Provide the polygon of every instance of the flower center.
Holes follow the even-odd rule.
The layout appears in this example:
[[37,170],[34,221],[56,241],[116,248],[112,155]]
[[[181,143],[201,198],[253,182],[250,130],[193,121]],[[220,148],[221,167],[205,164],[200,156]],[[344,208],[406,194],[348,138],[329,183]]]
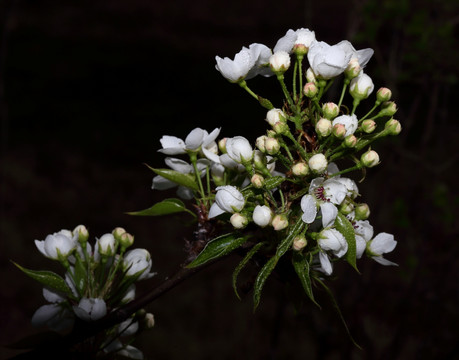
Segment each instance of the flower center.
[[325,195],[325,190],[323,186],[319,186],[321,187],[317,187],[314,191],[314,193],[317,199],[321,200],[325,202],[329,202],[330,201]]

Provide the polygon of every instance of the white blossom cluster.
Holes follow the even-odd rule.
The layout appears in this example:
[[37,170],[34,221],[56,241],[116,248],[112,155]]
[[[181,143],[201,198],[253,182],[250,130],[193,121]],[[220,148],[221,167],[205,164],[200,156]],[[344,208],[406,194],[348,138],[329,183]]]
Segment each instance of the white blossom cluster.
[[[368,219],[370,213],[368,205],[357,200],[360,195],[355,180],[340,176],[350,171],[373,167],[380,163],[379,154],[369,146],[375,139],[390,135],[397,135],[401,130],[400,123],[392,117],[397,110],[389,89],[383,87],[377,91],[374,106],[368,113],[359,115],[357,111],[360,102],[370,97],[374,89],[373,81],[363,70],[374,53],[372,49],[356,50],[348,40],[332,45],[317,40],[314,31],[300,29],[288,31],[271,49],[265,45],[256,43],[242,49],[233,59],[216,57],[216,68],[229,82],[238,84],[268,109],[265,119],[270,128],[252,143],[243,136],[218,139],[221,128],[216,128],[211,132],[195,127],[184,140],[173,136],[163,136],[160,140],[162,147],[159,151],[167,155],[188,155],[190,162],[174,157],[167,157],[164,162],[172,171],[166,176],[158,171],[153,180],[153,189],[161,190],[178,186],[177,195],[183,199],[196,199],[207,221],[217,220],[227,222],[241,234],[253,232],[257,227],[280,243],[300,217],[305,224],[290,246],[292,250],[312,257],[313,269],[328,275],[332,274],[334,260],[348,256],[359,260],[364,253],[379,263],[385,265],[397,265],[382,256],[394,249],[396,245],[393,235],[383,232],[374,236],[373,228]],[[258,75],[267,77],[275,75],[284,93],[283,106],[278,108],[248,87],[246,81]],[[324,101],[323,97],[332,82],[343,77],[342,95],[336,102]],[[288,90],[284,74],[294,66],[293,86]],[[196,187],[188,186],[181,180],[179,174],[190,176],[197,183]],[[337,165],[346,160],[355,161],[353,166],[339,170]],[[350,97],[351,105],[343,105]],[[343,226],[353,233],[345,233]],[[303,68],[306,58],[309,66]]]
[[[36,247],[47,258],[58,261],[67,269],[63,279],[56,274],[42,277],[41,281],[45,286],[43,290],[43,296],[50,303],[41,307],[33,314],[32,321],[33,326],[46,326],[55,331],[63,331],[72,327],[76,320],[90,322],[100,319],[113,310],[135,299],[136,287],[134,282],[152,277],[154,273],[150,272],[153,263],[148,250],[139,248],[127,250],[133,243],[134,238],[122,228],[115,228],[112,233],[105,234],[98,238],[93,247],[88,241],[89,235],[85,226],[79,225],[73,231],[63,230],[46,236],[45,240],[35,240]],[[144,314],[143,318],[134,316],[121,323],[114,328],[107,330],[106,337],[101,344],[95,344],[96,348],[102,348],[104,353],[115,353],[135,359],[142,359],[143,355],[141,351],[128,343],[124,344],[123,340],[136,333],[140,326],[152,327],[151,314]],[[56,278],[62,280],[60,284]]]

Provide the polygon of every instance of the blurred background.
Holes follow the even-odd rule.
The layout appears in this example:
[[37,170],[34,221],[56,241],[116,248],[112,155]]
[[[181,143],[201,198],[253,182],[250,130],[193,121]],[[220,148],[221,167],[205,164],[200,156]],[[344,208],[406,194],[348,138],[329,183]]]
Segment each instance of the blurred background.
[[[185,136],[196,126],[209,131],[221,126],[221,136],[243,135],[252,141],[266,130],[265,110],[236,85],[229,84],[215,69],[215,55],[232,57],[242,47],[258,41],[272,48],[288,29],[306,27],[316,32],[317,39],[332,43],[349,39],[357,49],[372,47],[376,52],[366,69],[377,87],[389,87],[399,108],[396,117],[404,127],[400,136],[374,144],[383,162],[368,172],[366,181],[359,186],[364,200],[371,206],[374,231],[394,233],[399,246],[387,257],[401,266],[386,268],[366,258],[359,262],[361,276],[343,263],[335,268],[336,279],[329,282],[353,336],[364,350],[355,349],[325,293],[317,291],[322,311],[309,304],[297,312],[274,278],[267,283],[259,310],[253,314],[251,293],[238,301],[231,288],[231,273],[239,259],[230,258],[203,271],[147,307],[155,316],[157,325],[135,342],[148,359],[387,359],[459,359],[458,334],[459,272],[457,166],[458,122],[452,107],[458,104],[458,6],[456,0],[320,1],[235,1],[223,3],[207,0],[185,1],[116,0],[46,1],[4,0],[0,2],[0,117],[1,121],[0,236],[0,266],[2,286],[0,293],[0,342],[2,346],[39,331],[30,325],[30,318],[38,307],[45,304],[39,285],[19,272],[10,260],[32,269],[61,269],[38,253],[33,241],[59,230],[85,223],[93,239],[120,225],[136,236],[136,247],[146,247],[151,253],[158,276],[138,287],[139,294],[171,275],[185,259],[184,239],[190,238],[193,228],[187,226],[187,214],[158,219],[130,217],[124,212],[143,209],[175,193],[151,191],[152,174],[143,163],[161,168],[164,156],[157,152],[161,135]],[[282,95],[275,81],[262,78],[250,81],[253,90],[274,101]],[[2,347],[0,351],[4,359],[18,352]]]

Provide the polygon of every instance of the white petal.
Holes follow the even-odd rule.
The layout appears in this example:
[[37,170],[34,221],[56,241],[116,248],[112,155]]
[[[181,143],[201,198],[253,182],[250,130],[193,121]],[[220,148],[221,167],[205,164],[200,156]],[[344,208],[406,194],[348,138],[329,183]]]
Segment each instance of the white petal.
[[291,29],[289,29],[285,35],[280,39],[277,42],[273,50],[274,53],[280,51],[291,52],[297,38],[297,35],[295,31]]
[[152,190],[153,189],[160,190],[164,190],[172,188],[176,186],[177,186],[177,184],[159,175],[158,175],[153,178]]
[[44,289],[43,287],[43,295],[46,300],[51,303],[56,303],[64,301],[65,299],[62,295],[45,287]]
[[375,254],[380,255],[393,251],[397,244],[397,241],[394,240],[394,236],[392,234],[384,233],[384,232],[379,234],[371,241],[370,246],[370,251]]
[[215,141],[219,134],[221,130],[221,128],[215,128],[211,133],[206,136],[204,140],[202,145],[205,147],[206,146],[210,144],[214,141]]
[[131,345],[125,345],[123,349],[119,350],[118,353],[119,354],[125,357],[137,360],[141,360],[144,359],[142,351],[141,351],[133,346]]
[[173,158],[167,157],[169,158],[165,158],[165,162],[170,168],[183,174],[187,174],[192,172],[193,171],[193,167],[185,161],[177,158]]
[[321,265],[321,270],[327,275],[331,275],[333,270],[332,265],[329,259],[327,254],[320,252],[319,253],[319,258]]
[[42,239],[41,241],[39,240],[35,240],[35,244],[37,248],[40,252],[41,253],[46,257],[48,257],[48,256],[45,251],[44,247],[44,243],[45,243]]
[[165,135],[160,140],[161,145],[164,148],[157,151],[164,153],[168,155],[182,154],[185,153],[185,145],[184,141],[179,138],[178,137]]
[[302,219],[305,223],[310,224],[313,222],[316,217],[317,213],[317,208],[315,198],[311,195],[306,195],[302,197],[301,202],[301,208],[303,212]]
[[375,256],[371,258],[382,265],[387,266],[397,266],[399,265],[395,263],[388,260],[381,256]]
[[177,190],[177,194],[181,199],[188,200],[192,199],[194,197],[193,192],[192,190],[188,188],[183,186],[179,186]]
[[322,223],[324,228],[331,226],[334,222],[338,213],[338,209],[337,208],[334,204],[327,202],[323,203],[321,203],[320,206],[322,217]]
[[202,151],[206,157],[207,158],[212,161],[216,163],[220,163],[220,158],[218,154],[216,154],[207,148],[206,147],[202,147]]
[[46,324],[49,320],[58,315],[61,310],[61,309],[60,305],[56,304],[51,304],[47,305],[44,305],[37,309],[32,317],[31,321],[33,326],[41,326]]
[[364,252],[366,248],[366,243],[365,239],[361,236],[356,234],[355,236],[356,242],[356,258],[359,259],[360,259]]
[[188,135],[185,140],[186,148],[187,149],[191,150],[195,150],[199,148],[203,143],[204,139],[208,134],[205,130],[198,128],[194,128]]
[[225,212],[224,210],[219,207],[217,203],[213,203],[211,207],[208,215],[208,219],[213,218],[220,215]]

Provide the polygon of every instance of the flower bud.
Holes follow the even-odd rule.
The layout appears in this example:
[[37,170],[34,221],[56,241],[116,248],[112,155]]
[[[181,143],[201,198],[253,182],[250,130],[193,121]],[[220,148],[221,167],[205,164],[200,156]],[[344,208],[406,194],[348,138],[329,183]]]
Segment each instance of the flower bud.
[[254,174],[251,179],[251,182],[254,187],[258,188],[262,188],[264,184],[264,177],[262,175],[258,174]]
[[218,141],[218,147],[222,153],[223,154],[224,154],[228,151],[226,151],[226,146],[227,138],[225,137]]
[[357,142],[357,138],[353,135],[349,135],[345,137],[344,142],[344,146],[346,146],[348,148],[352,148],[356,146]]
[[100,254],[106,256],[112,256],[115,254],[116,242],[115,237],[111,234],[107,233],[102,236],[98,241],[98,249]]
[[309,83],[316,83],[317,81],[314,73],[312,69],[312,68],[309,67],[306,71],[306,75],[305,73],[306,78]]
[[266,226],[271,222],[272,216],[272,212],[270,208],[268,206],[264,205],[263,206],[257,205],[254,210],[253,213],[252,218],[255,224],[256,224],[261,227],[265,227]]
[[123,267],[126,271],[126,276],[131,277],[129,276],[139,275],[138,280],[147,279],[155,274],[149,272],[152,266],[152,262],[150,253],[145,249],[138,248],[127,251],[124,256],[123,263]]
[[332,131],[332,122],[329,120],[324,118],[320,118],[318,122],[316,124],[315,129],[317,133],[318,134],[323,137],[326,137],[330,135]]
[[154,327],[155,323],[154,315],[151,313],[146,313],[144,319],[143,323],[146,328],[149,329],[153,327]]
[[338,117],[335,118],[332,122],[333,126],[337,124],[343,124],[346,130],[345,135],[346,136],[353,134],[357,130],[358,126],[358,122],[357,118],[355,114],[351,114],[353,115],[342,115]]
[[272,223],[271,223],[274,229],[274,230],[279,231],[284,229],[288,227],[288,219],[286,215],[282,214],[276,214],[272,220]]
[[397,106],[395,102],[391,101],[387,101],[382,104],[382,107],[379,113],[380,116],[392,116],[396,113],[397,109]]
[[370,215],[370,210],[369,206],[365,203],[360,203],[362,204],[358,204],[355,208],[355,220],[367,220]]
[[306,97],[311,98],[312,98],[317,95],[318,91],[318,89],[315,83],[311,82],[307,82],[309,83],[306,83],[303,89],[303,92]]
[[227,139],[226,146],[227,153],[230,158],[238,163],[248,162],[248,161],[252,160],[253,156],[253,150],[248,140],[241,136],[237,136],[232,138]]
[[369,167],[370,168],[375,166],[379,164],[379,156],[377,152],[373,150],[370,150],[361,155],[361,162],[365,167]]
[[383,87],[379,89],[376,94],[377,101],[381,102],[382,103],[390,100],[392,96],[392,93],[390,89]]
[[293,241],[293,245],[292,246],[295,251],[299,251],[303,249],[307,245],[307,241],[304,235],[299,235],[301,236],[296,236]]
[[362,72],[359,76],[356,77],[351,80],[350,85],[349,91],[352,97],[359,100],[366,99],[371,94],[374,89],[374,85],[372,79],[366,74]]
[[274,130],[276,134],[284,134],[288,132],[289,130],[289,129],[288,125],[284,122],[278,121],[273,126],[273,130]]
[[122,234],[119,241],[122,248],[126,249],[127,248],[131,246],[134,242],[134,236],[126,232]]
[[267,159],[266,155],[261,152],[262,151],[257,151],[254,151],[253,163],[256,169],[260,170],[262,173],[267,166]]
[[280,146],[279,141],[275,138],[271,138],[267,137],[265,140],[265,149],[268,154],[273,155],[279,152],[280,148]]
[[115,240],[119,242],[122,234],[126,233],[126,231],[125,229],[121,227],[117,227],[112,231],[113,237],[114,235]]
[[352,202],[346,200],[344,201],[343,201],[339,207],[339,210],[342,214],[347,215],[351,213],[354,210],[354,206]]
[[309,160],[308,163],[310,169],[315,173],[323,173],[327,168],[328,163],[326,158],[324,154],[321,153],[313,155]]
[[339,113],[339,109],[337,104],[330,102],[326,103],[324,103],[322,107],[324,117],[327,119],[331,120],[335,118]]
[[285,115],[282,110],[278,109],[279,108],[275,108],[268,111],[266,116],[266,120],[271,126],[275,126],[273,125],[278,121],[286,123],[286,119]]
[[263,152],[265,152],[266,151],[265,146],[265,139],[268,138],[266,135],[262,135],[257,138],[255,144],[258,149]]
[[361,129],[366,133],[372,133],[376,128],[376,123],[375,121],[371,119],[366,119],[368,120],[364,120],[361,125]]
[[292,166],[292,173],[297,176],[304,176],[308,174],[309,173],[309,169],[308,165],[304,162],[298,162]]
[[338,123],[333,126],[332,132],[335,137],[339,139],[344,139],[346,135],[346,129],[344,125],[339,123]]
[[241,229],[245,227],[248,223],[248,219],[243,215],[239,213],[235,213],[230,217],[230,221],[234,228],[239,229]]
[[357,58],[352,58],[349,63],[349,64],[344,72],[346,78],[350,80],[353,79],[359,75],[361,71],[361,67]]
[[398,135],[401,131],[401,125],[399,121],[394,119],[391,119],[387,121],[385,125],[385,130],[391,135]]
[[78,236],[78,242],[82,243],[80,244],[86,243],[89,238],[89,233],[87,229],[84,225],[78,225],[73,231],[73,235],[77,234]]
[[236,187],[229,185],[217,187],[217,192],[215,198],[216,202],[220,208],[227,212],[231,212],[231,213],[240,211],[244,207],[245,203],[244,197],[240,191]]
[[278,51],[272,55],[269,59],[269,63],[272,70],[276,73],[283,73],[288,70],[288,69],[290,65],[290,56],[287,52],[283,51]]

